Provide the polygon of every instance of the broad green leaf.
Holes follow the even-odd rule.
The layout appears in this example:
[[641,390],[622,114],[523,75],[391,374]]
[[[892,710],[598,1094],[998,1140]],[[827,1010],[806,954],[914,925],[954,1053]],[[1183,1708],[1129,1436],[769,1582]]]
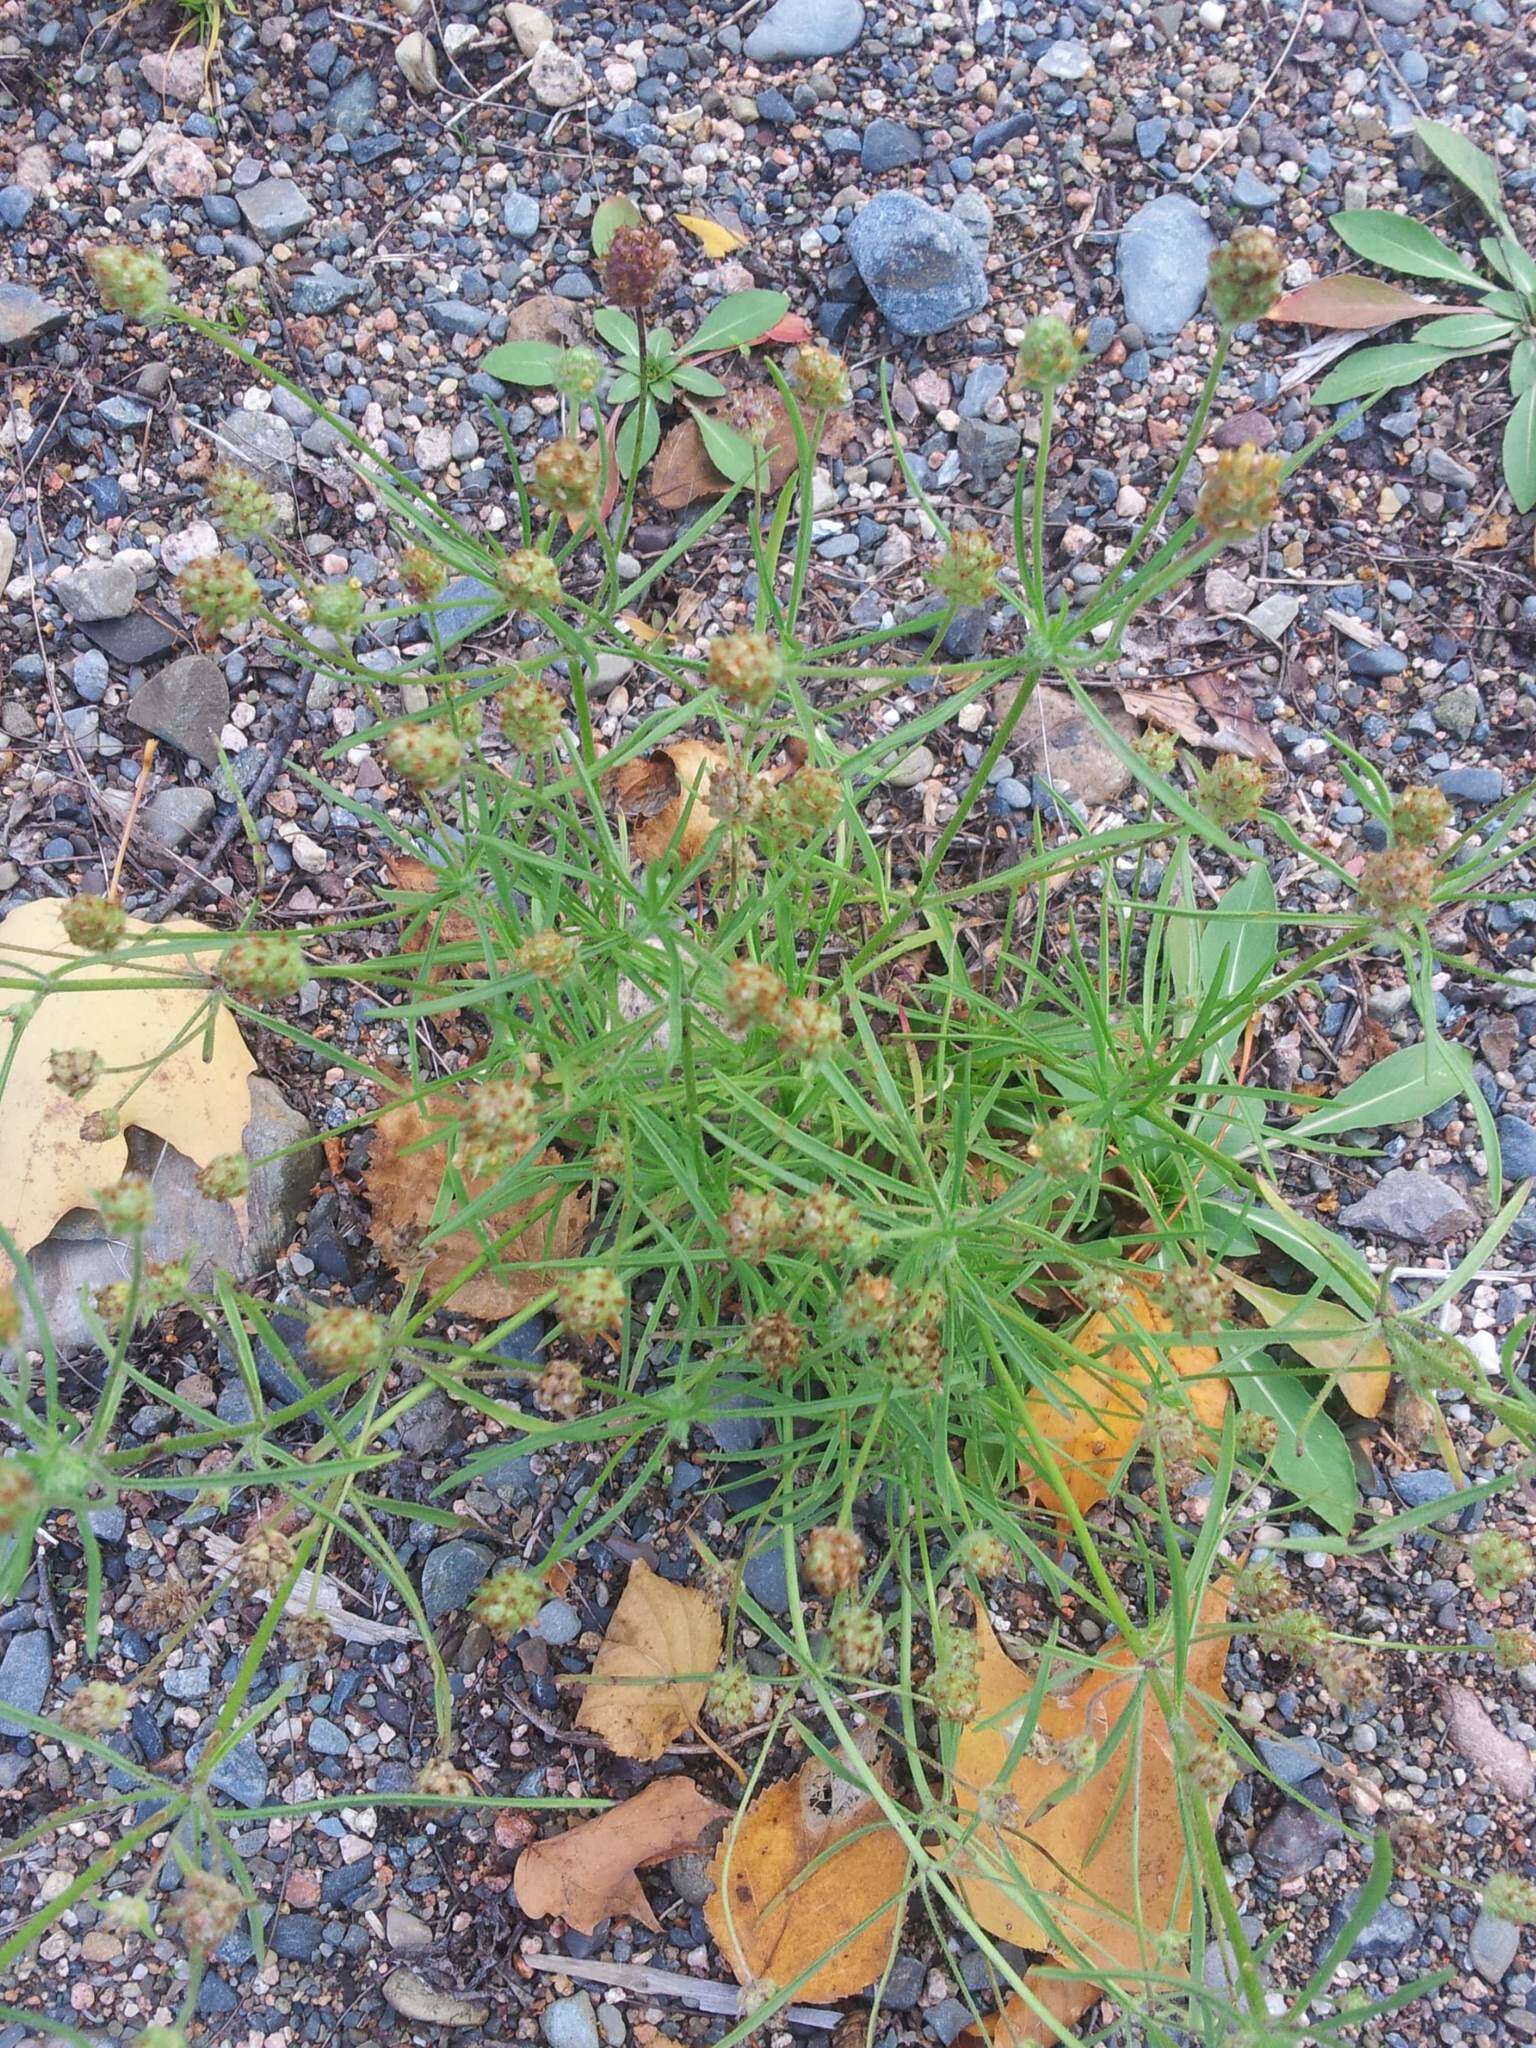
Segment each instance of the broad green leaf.
[[1186,843],[1170,865],[1159,895],[1160,906],[1181,913],[1165,920],[1163,944],[1176,996],[1180,1003],[1194,1005],[1200,994],[1199,945],[1200,928],[1195,918],[1195,888],[1193,866]]
[[598,333],[614,347],[631,357],[638,359],[640,345],[638,328],[632,317],[617,308],[604,306],[594,314],[594,325]]
[[1474,311],[1430,320],[1415,332],[1415,344],[1431,344],[1443,348],[1468,351],[1487,349],[1502,342],[1507,343],[1515,331],[1515,322],[1498,312]]
[[1505,215],[1497,168],[1489,156],[1461,132],[1445,124],[1419,118],[1413,125],[1416,136],[1447,172],[1470,193],[1496,222],[1503,223]]
[[769,331],[788,310],[789,300],[784,293],[762,290],[749,290],[727,296],[706,315],[693,335],[683,346],[682,353],[689,356],[747,345],[758,340]]
[[714,467],[731,482],[738,485],[750,485],[758,469],[759,451],[747,437],[726,423],[707,414],[697,407],[689,406],[690,411],[698,427],[706,453]]
[[[1260,860],[1222,894],[1218,914],[1200,926],[1199,968],[1205,989],[1217,989],[1223,998],[1234,998],[1270,972],[1277,954],[1276,897],[1268,867]],[[1228,1058],[1244,1029],[1240,1020],[1228,1029],[1206,1058],[1210,1061]]]
[[1480,246],[1485,259],[1505,281],[1528,298],[1536,297],[1536,261],[1512,236],[1501,235],[1482,238]]
[[1517,509],[1524,514],[1536,505],[1536,388],[1528,388],[1521,395],[1506,423],[1502,443],[1502,456],[1504,475]]
[[638,396],[639,382],[638,377],[628,372],[623,372],[614,379],[608,393],[608,401],[615,405],[628,404]]
[[1229,1272],[1226,1276],[1232,1287],[1261,1317],[1271,1331],[1316,1370],[1336,1379],[1352,1410],[1363,1417],[1380,1414],[1390,1381],[1391,1361],[1378,1321],[1359,1317],[1341,1305],[1281,1291]]
[[1475,1085],[1471,1058],[1466,1049],[1437,1036],[1389,1054],[1317,1111],[1302,1118],[1288,1135],[1289,1142],[1310,1145],[1320,1137],[1399,1125],[1429,1114],[1470,1092]]
[[1331,225],[1352,252],[1403,275],[1457,283],[1475,288],[1482,287],[1484,282],[1468,262],[1424,225],[1406,216],[1378,209],[1344,210],[1332,216]]
[[1517,324],[1524,320],[1526,311],[1524,302],[1519,294],[1513,291],[1500,289],[1486,292],[1481,310],[1501,314]]
[[504,342],[490,351],[484,361],[485,371],[504,382],[528,386],[546,386],[552,384],[566,352],[558,345],[533,341]]
[[625,194],[608,199],[598,206],[592,217],[590,236],[591,247],[595,255],[600,258],[606,254],[614,236],[620,228],[639,226],[642,222],[642,215],[636,202]]
[[675,370],[673,380],[679,388],[699,397],[720,398],[726,395],[726,386],[714,374],[694,366],[684,365]]
[[1328,374],[1312,395],[1316,404],[1335,405],[1354,399],[1373,398],[1435,371],[1448,359],[1448,351],[1410,342],[1362,349]]
[[1518,398],[1536,388],[1536,340],[1524,339],[1517,345],[1510,364],[1509,379],[1512,394]]
[[636,444],[639,408],[631,408],[619,430],[615,440],[620,472],[627,478],[652,459],[659,445],[660,437],[659,417],[654,406],[647,403],[645,410],[645,431],[641,439],[637,457]]
[[1303,324],[1341,331],[1369,331],[1441,310],[1447,302],[1424,297],[1383,279],[1353,272],[1311,281],[1280,298],[1267,318],[1283,324]]
[[1232,1373],[1231,1383],[1238,1403],[1245,1411],[1268,1417],[1276,1425],[1277,1439],[1268,1467],[1274,1482],[1293,1496],[1302,1507],[1341,1535],[1348,1535],[1354,1522],[1357,1498],[1355,1474],[1348,1443],[1333,1418],[1315,1405],[1316,1393],[1302,1374],[1284,1371],[1261,1354],[1250,1361],[1250,1370]]

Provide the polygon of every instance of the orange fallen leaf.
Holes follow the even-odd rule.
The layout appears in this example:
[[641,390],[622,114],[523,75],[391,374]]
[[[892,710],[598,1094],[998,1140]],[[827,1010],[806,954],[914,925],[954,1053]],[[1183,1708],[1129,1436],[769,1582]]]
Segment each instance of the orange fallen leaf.
[[1442,302],[1426,298],[1379,279],[1355,273],[1344,273],[1310,282],[1282,296],[1265,317],[1276,324],[1304,324],[1328,329],[1365,332],[1409,318],[1456,309]]
[[591,1935],[600,1921],[611,1914],[622,1914],[659,1933],[659,1925],[635,1874],[637,1870],[696,1847],[708,1826],[727,1816],[727,1810],[708,1799],[686,1778],[663,1778],[646,1787],[644,1791],[556,1837],[532,1844],[519,1858],[514,1873],[514,1894],[521,1911],[533,1918],[560,1916],[580,1932]]
[[[794,1985],[799,1998],[835,1999],[863,1990],[884,1971],[900,1927],[909,1874],[908,1848],[873,1798],[814,1759],[794,1777],[774,1783],[752,1801],[718,1845],[712,1870],[717,1890],[704,1909],[710,1929],[739,1984]],[[886,1783],[888,1767],[873,1728],[858,1737],[860,1752]]]
[[[979,1712],[959,1733],[952,1776],[960,1819],[975,1825],[956,1876],[969,1908],[989,1932],[1109,1980],[1118,1972],[1165,1971],[1164,1936],[1188,1932],[1196,1883],[1181,1814],[1180,1791],[1189,1787],[1188,1762],[1178,1753],[1149,1674],[1123,1642],[1062,1693],[1045,1693],[1032,1731],[1058,1754],[1039,1758],[1035,1741],[1019,1743],[1036,1691],[1035,1681],[1004,1653],[983,1610],[977,1609]],[[1182,1744],[1215,1742],[1227,1643],[1222,1631],[1229,1588],[1220,1584],[1202,1602],[1177,1699]],[[1093,1768],[1080,1774],[1058,1746],[1097,1745]],[[1011,1797],[1015,1811],[997,1816],[998,1795]],[[1162,1669],[1170,1689],[1174,1678],[1170,1654]],[[1213,1816],[1223,1794],[1210,1796]]]
[[[1151,1385],[1168,1380],[1168,1365],[1181,1382],[1198,1425],[1219,1432],[1227,1401],[1227,1383],[1216,1376],[1220,1362],[1215,1348],[1185,1344],[1167,1347],[1166,1363],[1153,1343],[1136,1343],[1137,1332],[1164,1337],[1173,1327],[1167,1312],[1133,1287],[1115,1310],[1092,1315],[1074,1341],[1084,1360],[1053,1377],[1050,1388],[1033,1390],[1025,1403],[1037,1431],[1054,1453],[1068,1494],[1082,1513],[1106,1498],[1112,1478],[1139,1438]],[[1020,1471],[1033,1499],[1062,1510],[1053,1483],[1024,1451]]]
[[[979,2025],[973,2022],[959,2034],[957,2048],[1057,2048],[1061,2035],[1018,1994],[1009,1992],[1000,2011]],[[1071,2028],[1101,1996],[1101,1988],[1088,1979],[1051,1976],[1032,1969],[1026,1979],[1035,1996],[1064,2028]]]
[[649,864],[661,859],[674,844],[678,859],[686,866],[700,855],[717,823],[709,808],[708,797],[713,773],[727,765],[723,751],[709,742],[678,740],[642,758],[626,762],[612,773],[615,806],[632,823],[631,842],[635,853]]
[[718,1608],[703,1592],[663,1579],[638,1558],[632,1565],[624,1592],[610,1620],[576,1724],[603,1737],[619,1755],[639,1761],[656,1761],[676,1738],[695,1724],[720,1654],[723,1626]]
[[[588,1221],[587,1201],[572,1188],[553,1206],[547,1192],[536,1193],[486,1217],[479,1227],[463,1226],[436,1239],[424,1256],[419,1249],[431,1227],[446,1168],[444,1141],[456,1119],[458,1104],[442,1096],[432,1098],[439,1122],[430,1126],[414,1103],[404,1102],[378,1117],[364,1190],[372,1211],[374,1241],[401,1276],[421,1270],[429,1293],[437,1293],[490,1245],[496,1247],[493,1260],[454,1289],[448,1300],[458,1314],[496,1321],[520,1312],[552,1285],[546,1261],[572,1257],[582,1245]],[[491,1178],[463,1175],[467,1199],[473,1203],[494,1184]],[[545,1163],[559,1165],[559,1155],[550,1151]]]

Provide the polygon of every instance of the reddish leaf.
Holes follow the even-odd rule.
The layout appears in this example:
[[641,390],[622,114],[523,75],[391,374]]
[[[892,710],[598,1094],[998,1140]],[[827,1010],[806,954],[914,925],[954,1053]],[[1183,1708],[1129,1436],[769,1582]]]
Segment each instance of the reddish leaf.
[[785,315],[761,337],[759,345],[766,343],[802,345],[809,343],[814,339],[814,332],[805,317],[792,312]]
[[1442,302],[1420,297],[1386,281],[1357,274],[1342,274],[1309,283],[1283,296],[1267,317],[1275,322],[1354,331],[1368,331],[1407,319],[1448,310]]

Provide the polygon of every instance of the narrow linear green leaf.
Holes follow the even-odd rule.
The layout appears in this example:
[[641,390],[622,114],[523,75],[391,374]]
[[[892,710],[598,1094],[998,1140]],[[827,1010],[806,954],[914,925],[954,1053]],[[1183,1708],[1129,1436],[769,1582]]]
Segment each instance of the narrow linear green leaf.
[[1524,514],[1536,506],[1536,385],[1523,391],[1506,423],[1502,443],[1502,459],[1505,478],[1517,509]]

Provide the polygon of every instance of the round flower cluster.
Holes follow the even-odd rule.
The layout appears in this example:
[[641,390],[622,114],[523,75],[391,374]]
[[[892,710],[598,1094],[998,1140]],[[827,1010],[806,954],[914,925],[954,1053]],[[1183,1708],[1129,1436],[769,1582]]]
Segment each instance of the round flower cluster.
[[247,1594],[273,1591],[285,1580],[293,1569],[296,1557],[295,1545],[285,1531],[272,1522],[259,1523],[249,1530],[235,1552],[231,1561],[231,1573],[238,1590]]
[[600,386],[604,369],[603,359],[588,346],[576,346],[563,351],[555,366],[552,380],[554,388],[565,397],[578,401],[593,397]]
[[1262,451],[1250,442],[1220,452],[1207,474],[1197,497],[1197,515],[1212,539],[1224,541],[1252,536],[1268,523],[1277,509],[1286,466],[1283,456]]
[[464,753],[463,744],[453,732],[441,725],[422,723],[397,726],[387,735],[382,750],[386,766],[396,778],[419,793],[442,788],[456,777],[462,765]]
[[987,1529],[974,1529],[968,1533],[961,1547],[961,1556],[965,1566],[981,1578],[999,1578],[1008,1574],[1012,1566],[1013,1558],[1008,1546],[994,1531]]
[[90,1091],[102,1075],[104,1064],[99,1053],[92,1048],[55,1049],[49,1053],[49,1076],[53,1085],[71,1099],[78,1099]]
[[1087,336],[1085,329],[1074,330],[1057,316],[1046,314],[1034,318],[1026,329],[1018,349],[1016,368],[1017,382],[1024,387],[1043,392],[1056,390],[1068,382],[1081,367]]
[[825,413],[844,408],[850,401],[851,394],[846,364],[833,352],[816,345],[806,345],[799,350],[791,367],[788,381],[797,400],[811,412]]
[[781,1020],[788,993],[782,980],[774,970],[761,963],[750,960],[736,960],[727,965],[721,1004],[722,1013],[729,1028],[742,1033],[756,1026],[774,1028]]
[[284,1001],[296,994],[307,977],[307,967],[298,941],[288,935],[270,932],[245,932],[225,949],[219,964],[218,977],[223,986],[233,994],[251,1000]]
[[429,1760],[415,1772],[411,1790],[419,1796],[442,1799],[461,1800],[475,1797],[478,1788],[472,1776],[454,1764],[446,1757],[438,1756]]
[[1365,856],[1356,887],[1360,905],[1381,927],[1392,929],[1417,918],[1427,917],[1433,908],[1435,890],[1439,877],[1436,865],[1426,852],[1408,845],[1398,845]]
[[199,1171],[197,1178],[198,1191],[209,1201],[233,1202],[248,1192],[251,1180],[251,1172],[248,1160],[243,1153],[230,1153],[217,1156]]
[[479,1084],[469,1095],[463,1120],[466,1171],[477,1176],[491,1172],[510,1157],[529,1147],[538,1132],[538,1102],[530,1082],[518,1075],[500,1075]]
[[261,589],[254,574],[244,560],[232,553],[224,552],[189,562],[176,579],[176,589],[183,607],[213,632],[226,631],[250,618],[261,605]]
[[535,458],[530,488],[537,499],[555,513],[578,518],[596,509],[601,473],[601,460],[597,450],[586,446],[569,437],[563,437],[543,446]]
[[560,699],[542,683],[533,677],[519,676],[501,692],[498,700],[503,733],[509,744],[522,753],[542,752],[554,746],[562,731],[563,713]]
[[70,942],[82,950],[107,952],[115,949],[122,939],[126,925],[126,914],[120,904],[100,896],[81,894],[66,901],[60,912],[61,923]]
[[478,1589],[470,1604],[471,1616],[486,1628],[496,1640],[504,1643],[531,1625],[544,1603],[545,1595],[539,1579],[527,1572],[508,1567],[487,1578]]
[[862,1677],[873,1671],[881,1654],[884,1632],[879,1618],[867,1608],[849,1605],[833,1616],[827,1630],[828,1647],[834,1666],[848,1677]]
[[627,1291],[620,1276],[608,1268],[594,1265],[581,1268],[562,1277],[558,1285],[556,1301],[558,1315],[563,1326],[577,1337],[591,1338],[619,1325],[627,1305]]
[[730,704],[751,712],[762,710],[771,702],[785,680],[782,650],[768,635],[754,630],[716,635],[708,644],[706,664],[706,682]]
[[770,847],[797,846],[822,837],[836,823],[842,804],[842,782],[833,770],[806,765],[780,784],[771,785],[755,779],[751,786],[753,797],[748,813],[748,823]]
[[214,1948],[236,1927],[242,1907],[241,1894],[235,1886],[212,1872],[193,1867],[184,1872],[181,1887],[166,1907],[166,1917],[176,1926],[189,1949],[201,1952]]
[[746,1356],[769,1377],[777,1377],[794,1371],[799,1365],[804,1350],[804,1334],[798,1325],[783,1311],[772,1311],[754,1320],[747,1328],[745,1338]]
[[[30,1520],[41,1504],[41,1495],[30,1470],[15,1458],[0,1459],[0,1532],[10,1533]],[[0,1333],[0,1341],[8,1345],[14,1342],[20,1331],[19,1310],[15,1316],[15,1328]]]
[[1027,1154],[1049,1178],[1067,1181],[1080,1179],[1090,1171],[1096,1155],[1096,1140],[1093,1132],[1076,1122],[1070,1115],[1063,1113],[1038,1126],[1027,1146]]
[[865,1563],[865,1545],[857,1532],[845,1526],[824,1525],[811,1530],[802,1545],[802,1564],[806,1580],[817,1594],[825,1598],[856,1588]]
[[1272,1418],[1249,1411],[1245,1411],[1237,1417],[1236,1432],[1237,1448],[1240,1454],[1254,1460],[1265,1460],[1272,1454],[1278,1441],[1278,1426]]
[[611,304],[634,312],[642,312],[653,302],[671,272],[675,259],[656,227],[641,223],[618,227],[599,263],[605,295]]
[[558,1419],[569,1420],[580,1414],[585,1404],[585,1389],[581,1373],[577,1365],[570,1360],[556,1359],[546,1365],[534,1387],[534,1402],[540,1412]]
[[563,593],[557,566],[548,556],[536,548],[523,547],[497,562],[495,574],[498,588],[513,608],[519,610],[552,610],[560,603]]
[[843,1330],[852,1343],[871,1344],[889,1334],[908,1305],[906,1295],[889,1276],[862,1272],[854,1275],[844,1287],[839,1308],[839,1317]]
[[111,245],[86,251],[85,261],[105,308],[146,324],[170,309],[172,297],[171,276],[162,260],[152,250],[124,245]]
[[842,1044],[842,1023],[836,1007],[807,996],[790,999],[786,1004],[780,1021],[778,1044],[785,1056],[806,1065],[831,1056]]
[[532,934],[518,945],[512,956],[512,963],[517,970],[542,983],[553,984],[564,980],[572,971],[579,955],[579,942],[569,934],[547,927]]
[[1392,803],[1391,826],[1394,843],[1399,846],[1427,850],[1436,846],[1444,832],[1453,823],[1453,808],[1443,792],[1432,786],[1415,785],[1402,792]]
[[1486,1598],[1493,1599],[1522,1585],[1536,1569],[1536,1555],[1530,1543],[1519,1537],[1504,1532],[1489,1530],[1474,1535],[1468,1544],[1467,1553],[1477,1590]]
[[979,529],[959,529],[952,533],[944,552],[928,569],[928,581],[936,592],[957,608],[981,605],[994,593],[1002,560],[998,551]]
[[947,1626],[936,1631],[937,1662],[930,1689],[934,1709],[944,1718],[966,1725],[976,1717],[980,1703],[977,1644],[974,1633]]
[[336,1633],[328,1619],[317,1611],[286,1613],[281,1626],[285,1646],[298,1661],[310,1662],[327,1655],[334,1645]]
[[1225,754],[1200,778],[1195,794],[1197,805],[1207,818],[1223,829],[1250,823],[1260,815],[1267,795],[1268,779],[1260,763]]
[[115,1237],[128,1237],[138,1235],[149,1228],[154,1218],[154,1194],[148,1178],[141,1173],[127,1172],[111,1187],[93,1191],[93,1198],[107,1233]]
[[365,1309],[347,1304],[323,1308],[312,1317],[307,1334],[308,1353],[315,1366],[328,1378],[371,1370],[383,1364],[388,1356],[388,1328],[385,1322]]
[[258,477],[234,464],[223,464],[212,473],[207,484],[209,506],[215,520],[229,538],[240,542],[255,539],[270,531],[276,522],[277,508],[271,492]]
[[360,581],[354,577],[312,586],[305,591],[305,603],[310,618],[315,625],[342,641],[350,640],[360,628],[364,614],[365,602]]
[[65,1701],[57,1717],[61,1725],[72,1732],[92,1736],[103,1736],[119,1730],[126,1721],[132,1701],[132,1695],[126,1687],[112,1682],[99,1680],[86,1683]]
[[1225,327],[1258,322],[1272,309],[1278,297],[1285,263],[1277,238],[1268,230],[1255,226],[1239,227],[1225,244],[1212,253],[1208,269],[1207,290],[1210,303]]
[[430,602],[441,596],[449,581],[449,573],[445,565],[425,548],[413,545],[403,551],[396,565],[400,582],[407,594],[420,601]]
[[753,1726],[754,1714],[753,1696],[754,1688],[751,1675],[743,1665],[733,1664],[718,1673],[708,1687],[705,1702],[705,1711],[717,1727],[726,1732],[741,1731]]
[[1226,1321],[1230,1308],[1230,1291],[1216,1270],[1207,1261],[1195,1265],[1172,1267],[1161,1275],[1160,1299],[1176,1332],[1182,1335],[1214,1331]]

